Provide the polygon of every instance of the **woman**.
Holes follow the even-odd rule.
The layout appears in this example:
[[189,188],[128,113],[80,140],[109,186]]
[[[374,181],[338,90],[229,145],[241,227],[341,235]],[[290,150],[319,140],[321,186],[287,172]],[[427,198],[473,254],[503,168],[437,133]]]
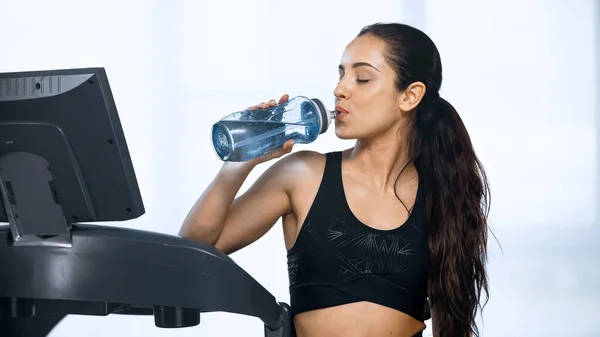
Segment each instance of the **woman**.
[[[283,156],[291,151],[293,144],[289,142],[280,150],[258,159],[242,163],[225,163],[215,179],[193,207],[181,230],[181,235],[206,242],[229,254],[247,246],[261,237],[281,218],[288,255],[291,303],[297,335],[301,337],[419,336],[425,328],[424,308],[429,300],[434,336],[465,336],[478,335],[475,318],[482,289],[487,293],[487,277],[485,269],[487,234],[486,224],[488,192],[485,174],[474,152],[466,129],[454,108],[438,94],[442,79],[440,56],[433,42],[423,32],[406,25],[391,23],[366,26],[345,49],[339,68],[339,82],[334,91],[336,106],[335,133],[341,139],[357,139],[354,148],[325,154],[309,151],[295,152],[273,163],[246,193],[235,199],[244,180],[256,165]],[[255,107],[265,107],[278,104],[272,100]],[[285,94],[278,103],[286,101],[289,97]]]

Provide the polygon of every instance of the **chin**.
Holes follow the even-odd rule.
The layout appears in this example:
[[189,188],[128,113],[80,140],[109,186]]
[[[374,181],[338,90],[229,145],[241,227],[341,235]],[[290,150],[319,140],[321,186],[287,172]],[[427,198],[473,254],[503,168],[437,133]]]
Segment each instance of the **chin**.
[[335,132],[336,136],[340,139],[345,140],[357,139],[356,134],[344,127],[337,127],[336,125]]

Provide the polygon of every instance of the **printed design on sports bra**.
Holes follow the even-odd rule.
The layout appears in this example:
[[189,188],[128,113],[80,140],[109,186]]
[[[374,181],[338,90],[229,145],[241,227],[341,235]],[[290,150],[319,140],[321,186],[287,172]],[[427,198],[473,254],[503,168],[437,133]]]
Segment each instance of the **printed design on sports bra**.
[[297,256],[288,256],[288,263],[287,261],[288,272],[289,284],[292,285],[296,283],[297,272],[299,267],[298,258]]
[[[350,246],[357,248],[366,253],[381,255],[388,258],[406,256],[410,255],[412,250],[410,242],[401,239],[397,234],[381,232],[372,232],[366,229],[364,231],[350,230],[347,222],[337,217],[331,217],[329,227],[326,233],[330,243],[336,241],[336,247],[341,248],[341,247]],[[400,241],[404,241],[402,244]]]
[[[409,259],[416,252],[412,242],[414,231],[410,230],[401,232],[393,230],[387,231],[379,231],[358,222],[349,220],[336,216],[328,216],[315,221],[308,220],[303,226],[297,239],[299,241],[288,255],[287,267],[290,285],[295,285],[299,278],[307,277],[305,270],[316,270],[320,268],[326,268],[339,276],[339,280],[346,280],[363,275],[373,274],[378,275],[388,275],[408,272]],[[304,263],[313,263],[322,264],[322,266],[304,267]],[[402,226],[412,226],[414,223],[406,223]],[[321,278],[315,274],[309,277]],[[318,254],[319,258],[315,259],[314,254]]]
[[[382,273],[380,274],[399,273],[406,271],[406,266],[402,263],[402,259],[410,255],[412,251],[411,247],[411,243],[399,237],[396,233],[374,232],[367,228],[360,230],[353,228],[345,221],[337,217],[331,217],[328,228],[325,232],[328,241],[328,245],[334,245],[340,264],[338,269],[341,277],[345,279],[363,274]],[[353,257],[347,257],[350,253]]]
[[400,273],[406,271],[406,267],[401,263],[397,261],[384,261],[377,259],[361,258],[349,259],[340,253],[338,253],[338,258],[340,259],[341,263],[338,270],[343,280],[354,277],[358,275],[386,273]]
[[[298,271],[299,266],[300,268],[299,256],[295,254],[290,254],[292,255],[288,255],[288,259],[287,264],[289,283],[291,284],[295,284]],[[311,236],[314,243],[319,241],[314,237],[313,232],[313,227],[311,222],[307,221],[303,226],[301,230],[305,232]],[[311,249],[312,247],[310,241],[306,243]],[[300,240],[300,235],[299,235],[296,240]]]

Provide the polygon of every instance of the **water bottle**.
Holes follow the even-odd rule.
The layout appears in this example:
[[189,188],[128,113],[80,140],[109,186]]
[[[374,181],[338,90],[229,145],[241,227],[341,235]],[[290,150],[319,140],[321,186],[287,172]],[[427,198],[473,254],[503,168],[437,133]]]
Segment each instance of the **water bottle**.
[[321,100],[316,98],[310,99],[303,96],[297,96],[277,106],[263,109],[245,110],[230,114],[212,126],[212,143],[217,156],[223,161],[233,161],[238,162],[247,161],[259,157],[272,151],[281,148],[286,141],[293,139],[296,144],[307,144],[313,142],[321,134],[326,132],[332,120],[335,116],[335,112],[327,110]]

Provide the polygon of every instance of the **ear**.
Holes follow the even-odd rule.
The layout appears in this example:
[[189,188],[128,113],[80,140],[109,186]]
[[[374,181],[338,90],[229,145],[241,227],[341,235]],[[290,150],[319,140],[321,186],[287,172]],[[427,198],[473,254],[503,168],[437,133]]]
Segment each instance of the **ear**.
[[406,89],[399,97],[398,107],[401,111],[405,112],[409,112],[415,109],[418,105],[422,99],[425,94],[426,89],[425,85],[421,82],[417,81],[410,84]]

